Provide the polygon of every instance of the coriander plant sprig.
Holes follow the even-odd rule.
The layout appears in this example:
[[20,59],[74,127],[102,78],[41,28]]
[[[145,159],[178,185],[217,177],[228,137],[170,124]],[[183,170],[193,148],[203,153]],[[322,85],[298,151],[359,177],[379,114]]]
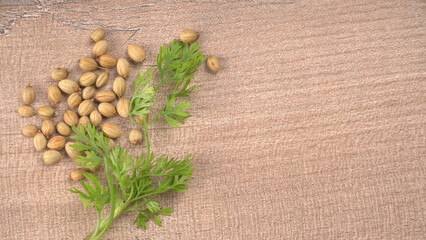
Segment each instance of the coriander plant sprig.
[[[152,68],[150,68],[142,75],[140,71],[134,83],[134,93],[130,103],[129,112],[129,116],[132,121],[146,130],[148,126],[154,122],[157,118],[162,117],[172,127],[178,127],[178,123],[183,124],[185,118],[189,116],[187,110],[191,104],[186,98],[192,91],[202,85],[196,85],[189,87],[194,74],[199,66],[204,60],[204,56],[200,50],[198,43],[186,44],[175,40],[170,43],[170,46],[164,45],[160,48],[160,53],[158,54],[156,62],[160,77],[159,83],[154,87],[149,84],[152,78]],[[168,95],[166,103],[152,120],[147,123],[140,123],[135,120],[133,116],[139,116],[146,121],[147,114],[150,113],[149,107],[155,104],[152,100],[154,99],[156,92],[162,85],[171,82],[174,86],[173,90]]]
[[[95,230],[85,238],[91,240],[100,239],[106,232],[115,218],[125,211],[133,211],[137,213],[134,223],[146,230],[146,222],[152,220],[156,225],[161,226],[159,215],[168,216],[173,211],[169,208],[161,208],[159,203],[155,200],[159,194],[169,191],[179,192],[185,190],[194,169],[189,165],[192,159],[191,153],[181,160],[163,155],[157,157],[151,152],[149,139],[148,128],[156,119],[163,118],[172,127],[179,127],[178,123],[183,124],[185,118],[189,116],[188,109],[191,103],[186,99],[190,93],[199,86],[189,86],[198,66],[204,61],[204,57],[199,49],[198,43],[187,44],[174,40],[169,46],[165,45],[160,48],[160,52],[157,58],[157,66],[160,77],[160,81],[156,86],[152,86],[150,82],[153,77],[153,68],[149,68],[143,75],[140,70],[134,84],[134,93],[130,101],[129,116],[134,123],[142,127],[145,136],[146,148],[145,154],[134,158],[125,150],[117,147],[109,150],[109,139],[104,136],[102,132],[98,132],[90,123],[84,128],[72,127],[73,131],[78,135],[70,137],[77,141],[72,146],[74,150],[84,152],[85,156],[81,155],[76,160],[80,165],[91,169],[103,163],[107,180],[107,185],[103,187],[95,175],[88,173],[83,173],[89,182],[81,182],[82,190],[75,188],[69,191],[78,194],[85,207],[94,207],[97,213],[97,224]],[[149,108],[155,105],[154,100],[158,89],[164,84],[173,83],[175,88],[168,94],[166,103],[149,122],[147,116],[150,112]],[[106,205],[110,205],[110,211],[105,218],[101,220],[101,214]],[[141,117],[142,123],[135,120],[135,116]]]
[[[98,222],[94,231],[88,235],[86,239],[100,239],[106,232],[115,218],[124,211],[134,211],[138,213],[135,222],[137,226],[146,229],[146,222],[152,219],[156,225],[161,226],[161,221],[157,215],[168,215],[172,212],[170,208],[161,209],[155,199],[160,194],[169,191],[174,191],[179,192],[186,189],[187,180],[191,177],[193,169],[190,165],[191,159],[190,155],[181,161],[165,156],[155,157],[153,153],[147,153],[145,156],[141,155],[134,159],[130,156],[126,150],[116,147],[110,150],[109,147],[109,139],[104,136],[102,132],[98,132],[90,123],[83,130],[73,126],[72,129],[78,135],[70,137],[78,142],[71,146],[77,151],[82,151],[86,153],[86,156],[79,156],[76,161],[82,166],[90,168],[98,165],[104,163],[108,186],[102,186],[95,175],[88,173],[83,173],[90,183],[82,182],[83,191],[76,188],[69,190],[73,193],[78,194],[85,207],[94,207],[97,213]],[[101,213],[108,203],[111,209],[107,217],[101,220]]]

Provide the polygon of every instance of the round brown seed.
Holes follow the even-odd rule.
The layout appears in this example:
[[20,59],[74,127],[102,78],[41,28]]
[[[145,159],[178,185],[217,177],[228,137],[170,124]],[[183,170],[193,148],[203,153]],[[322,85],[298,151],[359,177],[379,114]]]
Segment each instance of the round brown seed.
[[87,72],[83,74],[82,74],[79,80],[79,84],[84,87],[90,86],[90,85],[94,84],[97,78],[97,74],[93,72]]
[[68,94],[70,94],[79,90],[81,90],[80,89],[79,85],[75,81],[68,79],[63,79],[65,80],[61,80],[58,84],[58,87],[64,92]]
[[65,122],[58,122],[56,126],[56,129],[58,133],[64,136],[69,136],[71,134],[72,130]]
[[93,55],[95,56],[99,56],[107,53],[108,49],[108,42],[105,40],[101,40],[97,42],[96,42],[93,48]]
[[112,104],[108,103],[101,103],[98,105],[98,109],[101,114],[106,117],[111,117],[116,115],[116,110],[114,106]]
[[68,76],[68,71],[64,68],[55,68],[51,73],[51,78],[56,81],[59,81],[67,78]]
[[135,145],[141,142],[143,136],[141,131],[140,130],[135,128],[136,129],[132,129],[129,135],[129,141],[133,144]]
[[70,94],[68,98],[67,103],[70,108],[74,108],[78,106],[79,106],[79,105],[82,101],[82,97],[80,93],[81,92],[75,92],[71,94]]
[[91,124],[95,127],[97,127],[101,124],[102,120],[102,116],[100,112],[96,109],[94,109],[90,114],[90,116],[89,116]]
[[76,151],[70,146],[76,143],[74,142],[67,142],[65,145],[65,150],[68,156],[72,158],[73,159],[77,158],[78,156],[82,155],[82,152],[78,151]]
[[53,121],[49,119],[47,119],[42,122],[41,129],[42,133],[44,134],[46,138],[50,138],[50,136],[52,136],[55,131],[55,126]]
[[129,99],[123,97],[118,100],[116,108],[117,108],[117,112],[121,117],[126,118],[129,116],[129,107],[130,103]]
[[136,62],[142,62],[145,60],[146,56],[144,49],[138,45],[134,44],[128,44],[127,51],[128,54],[131,59]]
[[97,58],[97,60],[102,67],[108,68],[112,68],[116,66],[117,62],[116,58],[111,55],[107,54],[103,54]]
[[113,86],[112,87],[114,92],[118,97],[122,97],[125,93],[126,89],[126,81],[121,77],[116,77],[113,82]]
[[75,181],[80,181],[84,179],[84,177],[83,173],[87,171],[86,169],[82,168],[76,168],[71,171],[70,176],[69,175],[70,180]]
[[30,104],[34,102],[36,98],[36,94],[34,89],[30,84],[23,89],[22,95],[22,99],[25,104]]
[[116,99],[116,95],[112,91],[108,90],[100,90],[102,91],[98,91],[95,96],[95,99],[100,102],[110,102]]
[[67,126],[72,126],[77,124],[79,119],[78,118],[77,114],[74,111],[70,110],[66,110],[64,113],[64,122],[69,125]]
[[197,40],[199,36],[198,33],[192,30],[188,29],[185,29],[180,35],[180,40],[185,43],[191,43]]
[[59,104],[61,100],[62,96],[62,94],[59,88],[55,85],[50,85],[47,92],[48,98],[53,104]]
[[50,165],[58,163],[61,159],[61,153],[55,150],[49,150],[45,152],[44,152],[42,156],[42,161],[47,164]]
[[124,78],[127,78],[130,74],[130,66],[129,62],[125,59],[123,58],[119,58],[117,64],[117,73]]
[[53,117],[54,117],[55,113],[54,109],[50,106],[43,106],[39,108],[38,107],[38,111],[37,109],[39,115],[44,119],[49,119]]
[[87,86],[89,87],[85,87],[82,91],[82,95],[83,99],[88,100],[86,99],[91,99],[94,95],[96,91],[96,89],[92,86]]
[[88,126],[87,125],[90,121],[88,116],[82,116],[79,120],[78,125],[80,128],[80,125],[84,127]]
[[25,126],[22,130],[22,134],[27,137],[34,137],[37,133],[38,131],[39,133],[39,129],[36,126],[32,124],[29,124]]
[[78,114],[81,116],[86,116],[90,114],[93,111],[94,107],[93,100],[90,99],[82,101],[78,107]]
[[210,70],[214,72],[218,72],[220,69],[220,64],[219,60],[215,57],[213,56],[209,56],[206,61],[207,66]]
[[114,139],[120,137],[122,133],[118,126],[112,123],[105,123],[101,125],[101,128],[105,135],[106,136]]
[[100,74],[99,75],[96,80],[96,84],[95,84],[97,88],[100,88],[104,86],[108,83],[109,79],[109,71],[107,70],[105,71]]
[[89,57],[84,57],[79,60],[79,66],[83,71],[90,72],[94,71],[99,67],[97,62],[93,58]]
[[19,112],[20,116],[25,117],[30,117],[34,115],[35,113],[34,109],[30,106],[27,105],[23,105],[18,107],[18,114]]
[[46,147],[47,141],[45,136],[40,132],[38,132],[34,137],[33,141],[35,149],[38,151],[41,151],[45,149]]
[[54,136],[56,137],[51,138],[47,144],[47,147],[52,150],[60,150],[60,149],[64,148],[66,141],[66,137],[62,136]]
[[97,42],[103,39],[104,39],[105,35],[105,31],[101,28],[97,28],[93,30],[91,34],[91,40],[95,42]]

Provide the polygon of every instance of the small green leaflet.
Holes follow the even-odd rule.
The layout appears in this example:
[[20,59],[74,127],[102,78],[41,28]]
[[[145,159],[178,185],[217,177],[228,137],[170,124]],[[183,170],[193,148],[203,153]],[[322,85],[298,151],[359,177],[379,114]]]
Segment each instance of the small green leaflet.
[[141,74],[140,70],[139,70],[137,78],[134,83],[134,93],[130,103],[129,111],[129,115],[132,116],[137,115],[135,116],[140,116],[144,119],[146,115],[150,113],[149,107],[150,107],[156,104],[152,101],[155,97],[155,91],[153,87],[148,85],[153,76],[151,72],[154,69],[150,68],[142,75]]
[[161,114],[165,120],[170,126],[171,127],[179,127],[177,123],[184,123],[183,119],[187,118],[189,115],[188,111],[184,111],[190,108],[191,103],[185,99],[175,106],[174,105],[176,97],[171,97],[167,102]]
[[95,207],[97,211],[101,211],[104,207],[110,200],[110,194],[107,188],[101,186],[97,178],[93,175],[89,173],[83,173],[86,178],[90,181],[91,185],[82,181],[80,183],[86,193],[83,192],[75,188],[69,190],[70,192],[78,194],[83,203],[84,207],[88,208],[91,207]]
[[139,210],[138,216],[137,217],[133,223],[137,224],[137,228],[141,228],[142,227],[145,231],[146,227],[146,222],[148,222],[150,218],[153,219],[154,223],[158,226],[161,226],[162,221],[161,220],[158,216],[158,215],[169,216],[173,212],[171,208],[167,208],[161,209],[157,201],[150,201],[146,204],[146,208],[142,210]]

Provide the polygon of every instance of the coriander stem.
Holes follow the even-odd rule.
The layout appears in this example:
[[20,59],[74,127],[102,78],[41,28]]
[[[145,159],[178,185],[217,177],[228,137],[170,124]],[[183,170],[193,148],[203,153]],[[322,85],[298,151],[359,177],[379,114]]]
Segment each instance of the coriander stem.
[[[109,218],[111,216],[107,216],[102,220],[100,225],[99,230],[103,230],[97,235],[95,235],[95,232],[93,232],[86,237],[85,240],[96,240],[101,238],[106,232],[106,230],[110,227],[108,226]],[[112,218],[115,218],[122,212],[126,209],[129,204],[130,203],[122,203],[118,202],[118,205],[113,214],[114,217]]]
[[101,219],[101,211],[97,210],[97,225],[95,230],[93,234],[95,237],[98,232],[100,227]]
[[111,206],[110,215],[106,218],[108,219],[106,225],[99,234],[98,236],[95,236],[94,240],[100,239],[105,233],[110,226],[114,218],[115,212],[115,202],[116,198],[115,193],[115,187],[109,171],[109,167],[108,165],[109,159],[107,158],[105,162],[105,170],[107,178],[109,190],[110,192]]
[[[145,194],[141,196],[135,198],[131,201],[136,202],[138,200],[145,198],[152,195],[156,195],[155,196],[159,194],[165,192],[163,191],[154,191],[153,193]],[[141,202],[140,204],[136,204],[133,206],[132,207],[143,205]]]
[[164,84],[164,81],[160,81],[154,89],[155,93],[157,91],[159,87],[161,87],[162,84]]
[[154,118],[147,123],[147,126],[150,126],[160,115],[161,111],[157,113]]
[[148,160],[150,153],[150,144],[149,140],[148,127],[145,121],[144,121],[145,123],[143,127],[145,137],[146,147],[146,157]]
[[143,125],[139,123],[135,120],[133,119],[133,115],[129,115],[130,120],[137,125],[143,128]]
[[140,206],[145,205],[155,197],[148,199],[147,199],[140,203],[132,205],[132,206],[126,209],[126,211],[137,211]]

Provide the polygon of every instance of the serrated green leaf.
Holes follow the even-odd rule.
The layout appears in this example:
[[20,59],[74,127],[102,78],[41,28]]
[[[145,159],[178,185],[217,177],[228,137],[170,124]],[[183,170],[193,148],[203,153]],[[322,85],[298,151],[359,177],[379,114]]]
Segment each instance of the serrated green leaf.
[[152,218],[154,222],[157,226],[161,227],[162,223],[162,220],[155,215],[154,214]]
[[168,100],[164,109],[162,113],[162,115],[165,120],[172,128],[175,127],[179,127],[178,124],[179,123],[183,124],[184,122],[183,120],[189,116],[189,115],[188,111],[184,111],[190,108],[191,103],[184,99],[179,103],[175,106],[175,98],[173,97]]
[[149,201],[146,205],[147,209],[154,213],[156,213],[160,211],[161,209],[158,202],[154,201]]
[[83,173],[83,174],[92,184],[96,193],[99,194],[101,193],[101,187],[98,180],[93,174],[86,172]]

